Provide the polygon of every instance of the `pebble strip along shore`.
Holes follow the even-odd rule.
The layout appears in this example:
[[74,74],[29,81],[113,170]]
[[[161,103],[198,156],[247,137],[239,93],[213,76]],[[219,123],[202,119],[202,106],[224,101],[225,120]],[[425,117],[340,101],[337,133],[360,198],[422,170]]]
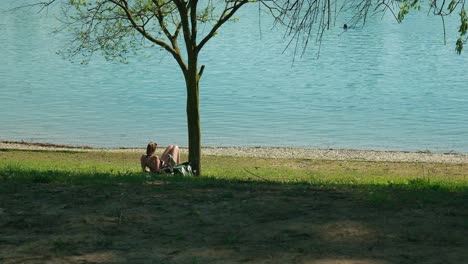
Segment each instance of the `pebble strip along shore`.
[[[448,163],[455,164],[468,164],[468,154],[460,153],[441,153],[419,152],[391,151],[357,150],[335,149],[319,149],[299,148],[277,147],[207,147],[202,149],[202,155],[234,156],[239,157],[272,158],[291,159],[306,159],[329,160],[377,161],[400,162]],[[65,150],[76,151],[100,151],[123,152],[135,152],[144,153],[146,148],[100,148],[61,146],[45,144],[14,142],[0,142],[0,149],[39,150],[54,150],[61,151]],[[188,153],[187,148],[181,148],[181,153]]]

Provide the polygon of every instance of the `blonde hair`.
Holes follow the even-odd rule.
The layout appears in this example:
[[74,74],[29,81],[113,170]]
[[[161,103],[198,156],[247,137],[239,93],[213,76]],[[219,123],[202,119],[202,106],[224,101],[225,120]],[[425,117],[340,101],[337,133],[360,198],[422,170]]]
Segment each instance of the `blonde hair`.
[[149,142],[147,146],[146,154],[147,156],[151,156],[156,150],[157,146],[157,143],[151,142]]

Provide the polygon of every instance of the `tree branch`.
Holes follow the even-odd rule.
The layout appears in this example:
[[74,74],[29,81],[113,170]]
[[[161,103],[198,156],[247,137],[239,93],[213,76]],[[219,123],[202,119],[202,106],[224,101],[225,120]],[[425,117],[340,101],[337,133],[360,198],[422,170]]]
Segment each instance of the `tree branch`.
[[188,18],[188,11],[184,1],[182,0],[173,0],[173,1],[177,8],[178,9],[181,20],[182,27],[183,31],[184,39],[186,46],[187,52],[190,52],[192,48],[191,47],[191,32],[189,23]]
[[192,47],[196,47],[197,31],[197,8],[198,0],[190,0],[189,4],[190,10],[190,15],[192,31],[191,32],[191,41]]
[[14,12],[18,10],[23,8],[30,7],[41,6],[40,10],[37,12],[41,12],[46,8],[47,8],[55,2],[57,1],[55,0],[50,0],[48,1],[40,2],[36,3],[23,5],[21,6],[15,7],[9,10],[10,12]]
[[204,37],[198,46],[198,52],[202,49],[209,40],[214,36],[218,29],[236,13],[239,9],[241,7],[245,4],[248,3],[248,0],[242,0],[238,1],[236,0],[233,6],[228,8],[227,5],[229,4],[226,4],[226,6],[220,17],[209,33]]
[[165,49],[170,53],[171,53],[178,63],[184,74],[184,76],[187,72],[187,67],[183,61],[182,57],[179,50],[176,50],[166,43],[165,42],[154,37],[150,34],[142,27],[137,24],[130,11],[128,7],[125,0],[125,5],[116,1],[117,0],[108,0],[111,2],[120,7],[125,13],[128,19],[134,28],[147,39],[155,44],[159,45]]

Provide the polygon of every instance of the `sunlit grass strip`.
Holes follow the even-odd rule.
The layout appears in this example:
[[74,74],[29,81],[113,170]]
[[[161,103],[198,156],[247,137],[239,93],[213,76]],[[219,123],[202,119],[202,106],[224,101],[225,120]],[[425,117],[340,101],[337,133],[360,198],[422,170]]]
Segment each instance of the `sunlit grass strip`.
[[[415,188],[442,188],[456,189],[468,187],[468,164],[421,163],[350,161],[313,160],[303,159],[279,159],[215,156],[204,156],[204,176],[199,179],[176,179],[183,181],[208,181],[263,182],[296,184],[305,184],[317,186],[342,186],[373,185],[390,186],[400,185]],[[141,173],[139,165],[140,153],[116,152],[37,151],[9,150],[0,150],[0,179],[5,180],[32,182],[112,182],[116,181],[135,182],[144,181],[155,176]],[[184,155],[181,160],[187,160]]]

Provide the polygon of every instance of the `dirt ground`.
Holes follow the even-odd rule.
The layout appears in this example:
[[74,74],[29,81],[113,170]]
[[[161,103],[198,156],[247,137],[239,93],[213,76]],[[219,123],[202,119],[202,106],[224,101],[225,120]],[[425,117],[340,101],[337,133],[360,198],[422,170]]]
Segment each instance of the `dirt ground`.
[[78,185],[60,184],[0,182],[0,264],[23,263],[317,263],[373,263],[377,264],[398,263],[468,263],[468,202],[466,193],[407,193],[401,190],[388,197],[384,194],[343,188],[339,189],[280,184],[250,183],[221,183],[197,184],[189,182],[152,180],[142,183],[82,184]]

